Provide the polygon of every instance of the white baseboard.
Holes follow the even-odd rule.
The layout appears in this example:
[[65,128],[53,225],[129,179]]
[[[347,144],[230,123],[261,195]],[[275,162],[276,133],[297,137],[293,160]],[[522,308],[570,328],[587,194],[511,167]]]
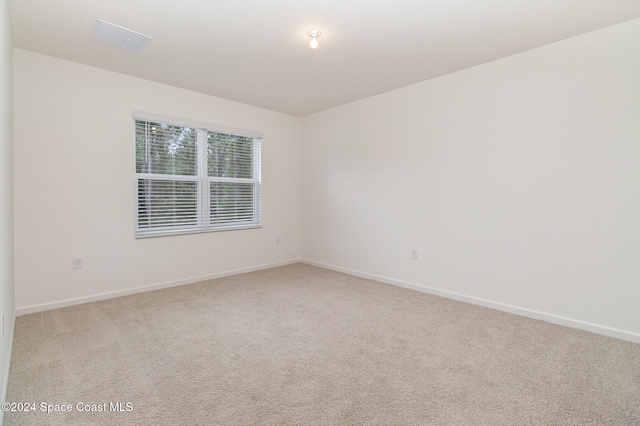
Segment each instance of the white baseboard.
[[582,330],[637,343],[640,343],[640,333],[605,326],[584,321],[538,311],[493,301],[435,288],[419,284],[412,283],[376,275],[330,265],[301,258],[300,262],[319,267],[393,285],[439,296],[494,309],[505,312]]
[[[177,286],[260,270],[297,263],[303,263],[397,286],[477,305],[494,309],[530,318],[578,329],[633,342],[640,343],[640,333],[609,327],[602,325],[502,303],[427,286],[362,272],[304,259],[292,259],[285,261],[202,276],[111,292],[48,303],[15,308],[15,315],[17,316],[118,297]],[[13,336],[13,327],[10,335]]]
[[300,259],[291,259],[285,261],[228,271],[207,275],[150,285],[87,296],[47,303],[25,306],[16,308],[16,315],[18,316],[81,304],[125,296],[150,291],[194,283],[219,278],[250,272],[292,264],[299,263]]

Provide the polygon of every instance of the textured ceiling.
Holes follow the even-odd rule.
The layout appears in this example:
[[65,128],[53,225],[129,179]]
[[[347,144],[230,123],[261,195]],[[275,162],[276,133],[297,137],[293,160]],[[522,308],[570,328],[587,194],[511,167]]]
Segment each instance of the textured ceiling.
[[[172,85],[244,103],[300,116],[439,76],[610,25],[640,17],[640,0],[253,0],[8,0],[15,47]],[[140,54],[104,44],[89,38],[97,18],[151,36],[152,40]],[[320,29],[319,48],[309,49],[307,32],[311,27]]]

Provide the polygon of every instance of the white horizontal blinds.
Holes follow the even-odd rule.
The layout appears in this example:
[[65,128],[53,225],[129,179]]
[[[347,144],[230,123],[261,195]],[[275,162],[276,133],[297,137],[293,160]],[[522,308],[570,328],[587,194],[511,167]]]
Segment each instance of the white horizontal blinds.
[[136,170],[138,178],[138,215],[137,228],[140,233],[165,229],[192,228],[198,224],[197,129],[189,128],[148,121],[136,121]]
[[188,181],[179,181],[152,179],[138,179],[138,229],[150,231],[167,228],[192,228],[198,224],[198,182]]
[[197,130],[190,128],[146,121],[136,121],[136,173],[197,176]]
[[207,149],[208,177],[228,178],[253,179],[253,150],[254,138],[215,132],[208,132]]
[[138,206],[136,232],[138,236],[188,232],[211,229],[239,228],[260,225],[260,139],[249,136],[238,135],[136,118],[136,136],[135,141]]
[[254,219],[257,223],[261,223],[261,139],[255,137],[253,147],[253,171],[255,184],[254,199]]
[[256,148],[260,141],[251,137],[241,136],[218,132],[208,132],[207,139],[207,164],[209,180],[209,193],[210,205],[209,220],[211,225],[215,226],[248,223],[260,223],[259,208],[259,169],[255,167],[259,160],[259,152]]
[[254,213],[255,185],[248,183],[216,182],[210,182],[210,224],[228,224],[254,221]]

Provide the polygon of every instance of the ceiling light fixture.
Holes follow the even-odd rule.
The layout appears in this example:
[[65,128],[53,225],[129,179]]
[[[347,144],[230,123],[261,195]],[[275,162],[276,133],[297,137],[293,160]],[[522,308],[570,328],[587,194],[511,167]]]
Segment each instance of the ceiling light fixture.
[[317,36],[318,38],[321,34],[320,30],[314,29],[310,29],[307,34],[311,37],[310,46],[310,47],[314,49],[318,47],[318,43]]

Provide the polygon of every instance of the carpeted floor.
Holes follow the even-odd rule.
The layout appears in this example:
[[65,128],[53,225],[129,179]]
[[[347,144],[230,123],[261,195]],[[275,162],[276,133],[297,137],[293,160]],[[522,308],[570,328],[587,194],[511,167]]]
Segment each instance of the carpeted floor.
[[[391,286],[302,264],[297,264],[217,280],[17,317],[7,401],[35,403],[36,412],[6,413],[5,425],[22,425],[390,425],[640,425],[640,345]],[[42,404],[71,404],[71,412],[41,412]],[[78,403],[107,412],[80,412]],[[121,411],[110,411],[110,403],[119,403]]]

